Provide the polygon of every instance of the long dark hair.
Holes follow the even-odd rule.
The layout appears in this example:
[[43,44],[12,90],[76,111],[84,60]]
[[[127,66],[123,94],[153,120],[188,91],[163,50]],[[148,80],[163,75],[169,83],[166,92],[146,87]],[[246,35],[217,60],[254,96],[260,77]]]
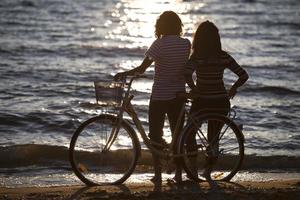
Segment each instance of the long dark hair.
[[206,22],[201,23],[197,29],[195,34],[194,37],[192,45],[192,57],[201,58],[217,57],[223,53],[221,44],[220,37],[218,29],[213,23],[209,21],[204,21]]
[[175,12],[171,11],[165,11],[160,15],[156,21],[155,28],[155,35],[158,39],[159,38],[163,35],[181,35],[182,33],[182,27],[183,25],[181,20],[177,14]]

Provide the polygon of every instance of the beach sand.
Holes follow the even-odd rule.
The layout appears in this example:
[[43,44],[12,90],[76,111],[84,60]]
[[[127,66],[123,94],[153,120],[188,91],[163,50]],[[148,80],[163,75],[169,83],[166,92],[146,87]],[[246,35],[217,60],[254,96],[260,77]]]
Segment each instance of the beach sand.
[[210,184],[206,182],[197,183],[186,181],[181,184],[177,184],[165,181],[161,186],[154,186],[151,182],[141,183],[129,183],[120,185],[112,186],[84,187],[86,186],[65,186],[45,187],[11,188],[0,188],[0,200],[17,199],[27,200],[34,199],[52,199],[56,200],[61,199],[82,199],[86,200],[107,199],[127,199],[131,200],[142,199],[148,200],[153,199],[164,199],[168,200],[175,199],[197,199],[201,200],[236,199],[250,200],[269,199],[275,200],[288,199],[300,199],[300,179],[294,180],[269,181],[265,182],[247,182],[227,183],[221,182]]

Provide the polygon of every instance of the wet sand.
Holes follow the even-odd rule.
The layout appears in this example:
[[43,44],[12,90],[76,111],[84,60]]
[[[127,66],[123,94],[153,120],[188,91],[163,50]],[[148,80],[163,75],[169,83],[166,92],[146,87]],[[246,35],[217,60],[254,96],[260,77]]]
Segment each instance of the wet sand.
[[180,184],[176,184],[172,182],[164,181],[162,185],[155,186],[151,182],[141,183],[131,183],[114,186],[101,186],[95,187],[75,186],[38,187],[18,188],[0,188],[0,200],[17,199],[27,200],[36,199],[51,199],[55,200],[64,199],[87,199],[91,200],[102,199],[127,199],[131,200],[142,199],[148,200],[153,199],[164,199],[168,200],[175,199],[193,199],[206,200],[241,199],[246,200],[251,199],[270,199],[274,200],[289,199],[300,199],[300,178],[293,180],[270,181],[264,182],[247,182],[227,183],[221,182],[208,184],[207,182],[197,183],[186,181]]

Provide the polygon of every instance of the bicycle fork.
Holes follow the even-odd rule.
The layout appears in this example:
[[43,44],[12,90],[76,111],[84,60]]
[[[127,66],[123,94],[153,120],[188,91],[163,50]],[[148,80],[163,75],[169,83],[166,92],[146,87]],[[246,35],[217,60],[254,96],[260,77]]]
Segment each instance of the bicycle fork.
[[135,113],[133,108],[131,102],[130,103],[131,99],[135,96],[131,95],[128,99],[128,101],[124,102],[121,108],[117,122],[118,123],[113,124],[113,128],[112,129],[108,140],[102,151],[102,152],[106,152],[109,151],[110,148],[117,137],[120,129],[121,124],[122,124],[124,108],[128,114],[131,115]]
[[104,154],[104,152],[108,152],[113,143],[117,137],[118,133],[120,129],[119,127],[121,126],[116,125],[118,126],[113,126],[113,128],[112,129],[108,140],[102,151]]

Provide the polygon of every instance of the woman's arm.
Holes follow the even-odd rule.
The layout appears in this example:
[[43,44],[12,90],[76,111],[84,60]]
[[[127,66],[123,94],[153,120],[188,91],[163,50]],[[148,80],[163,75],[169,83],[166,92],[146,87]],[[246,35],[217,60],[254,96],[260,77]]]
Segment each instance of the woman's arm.
[[237,88],[241,86],[247,81],[249,76],[248,75],[246,71],[246,74],[243,76],[239,76],[239,78],[232,86],[229,90],[228,93],[228,97],[232,99],[234,99],[232,98],[236,95],[237,89]]
[[237,89],[241,86],[248,80],[249,76],[247,72],[231,57],[232,61],[230,65],[229,69],[233,72],[239,77],[237,81],[233,84],[228,92],[228,97],[232,99],[235,95],[237,91]]
[[113,77],[117,80],[120,79],[125,76],[139,74],[143,74],[146,70],[153,62],[153,60],[152,60],[147,56],[146,56],[140,66],[137,67],[131,70],[123,72],[118,73]]
[[141,74],[145,72],[148,67],[153,63],[153,60],[148,57],[149,56],[146,56],[143,61],[139,67],[137,67],[137,71]]
[[185,80],[188,85],[191,89],[192,90],[196,88],[196,86],[193,80],[192,75],[194,73],[196,64],[195,65],[194,61],[191,59],[190,58],[186,65],[184,73],[185,77]]
[[232,88],[236,88],[236,89],[241,86],[248,80],[249,76],[247,72],[243,69],[243,73],[237,76],[239,76],[239,77],[237,81],[232,85]]

